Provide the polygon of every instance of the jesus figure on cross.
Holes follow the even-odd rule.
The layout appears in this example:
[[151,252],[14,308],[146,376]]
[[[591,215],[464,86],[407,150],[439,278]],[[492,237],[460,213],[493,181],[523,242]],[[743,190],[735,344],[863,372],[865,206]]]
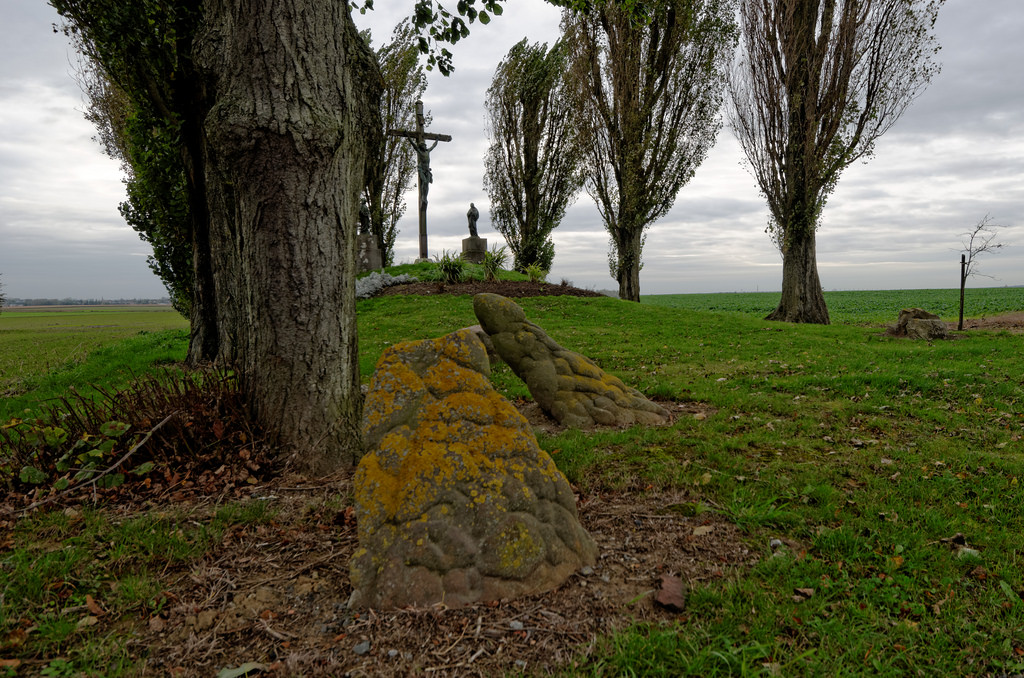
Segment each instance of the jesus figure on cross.
[[[452,137],[447,135],[427,133],[423,130],[425,122],[422,101],[416,101],[416,130],[388,130],[389,135],[408,138],[417,155],[419,202],[419,234],[420,260],[428,260],[427,247],[426,215],[429,186],[432,181],[432,173],[430,167],[430,154],[440,141],[450,142]],[[434,144],[428,147],[426,140],[433,140]]]

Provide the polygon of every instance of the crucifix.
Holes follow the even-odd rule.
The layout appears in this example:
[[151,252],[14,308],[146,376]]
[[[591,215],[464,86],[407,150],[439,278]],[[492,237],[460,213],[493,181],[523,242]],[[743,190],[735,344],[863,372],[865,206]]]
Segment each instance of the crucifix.
[[[439,141],[450,142],[452,137],[448,135],[429,133],[424,132],[424,117],[422,101],[416,101],[416,131],[398,130],[389,130],[388,135],[407,138],[417,153],[419,208],[419,259],[428,259],[427,244],[426,213],[429,185],[432,181],[432,173],[430,167],[430,153],[436,146]],[[433,140],[434,144],[428,147],[426,140]]]

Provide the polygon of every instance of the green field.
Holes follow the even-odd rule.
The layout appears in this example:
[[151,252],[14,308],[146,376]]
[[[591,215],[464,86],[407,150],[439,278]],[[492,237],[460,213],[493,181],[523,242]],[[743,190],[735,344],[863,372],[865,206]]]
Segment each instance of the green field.
[[[894,323],[902,308],[919,307],[936,314],[946,321],[956,321],[959,313],[959,289],[926,289],[918,290],[856,291],[833,291],[824,293],[832,323]],[[685,294],[673,295],[650,295],[642,297],[642,303],[682,309],[749,314],[762,318],[775,309],[779,300],[779,292],[755,293]],[[1024,287],[967,289],[965,293],[965,317],[977,317],[1024,310]]]
[[58,396],[69,386],[83,387],[91,383],[109,383],[113,371],[143,371],[155,361],[170,357],[149,355],[149,347],[166,343],[169,336],[176,343],[173,351],[179,361],[184,357],[183,337],[187,343],[188,321],[170,307],[141,307],[76,307],[28,309],[5,309],[0,316],[0,395],[3,399],[0,414],[4,419],[33,401]]
[[[618,496],[639,503],[685,495],[690,512],[730,524],[756,563],[720,566],[711,574],[688,582],[686,612],[635,618],[632,604],[619,611],[620,630],[564,648],[575,665],[529,665],[526,675],[603,676],[999,676],[1024,674],[1024,383],[1020,375],[1021,335],[1010,331],[970,330],[949,341],[922,342],[885,336],[878,328],[904,306],[923,306],[955,319],[938,301],[951,291],[830,293],[833,326],[789,325],[761,319],[776,303],[772,295],[671,295],[632,304],[609,298],[542,297],[519,300],[528,317],[561,342],[650,396],[699,409],[701,417],[683,414],[669,427],[537,435],[583,498]],[[351,499],[344,493],[329,496],[322,485],[300,502],[293,487],[269,509],[269,493],[204,511],[159,502],[128,515],[113,508],[41,512],[18,521],[0,558],[0,651],[29,665],[50,675],[137,675],[143,658],[178,648],[140,645],[151,620],[162,613],[169,624],[181,622],[167,601],[192,589],[196,575],[232,566],[237,540],[248,534],[254,541],[247,559],[328,540]],[[124,338],[99,339],[71,370],[50,348],[100,322],[75,321],[66,329],[35,330],[33,347],[51,358],[23,358],[38,370],[57,365],[36,381],[80,385],[89,373],[100,383],[124,377],[124,356],[166,356],[135,358],[133,370],[183,355],[188,336],[182,329],[126,328]],[[438,336],[475,323],[470,296],[384,296],[358,303],[360,370],[367,381],[381,352],[396,342]],[[215,675],[222,668],[284,655],[282,637],[297,656],[338,658],[352,673],[384,671],[335,642],[336,629],[316,637],[291,629],[288,615],[273,619],[276,637],[257,626],[208,645],[216,663],[185,675]],[[969,290],[975,315],[1024,310],[1020,289]],[[411,633],[396,650],[414,657],[459,640]],[[310,572],[343,573],[350,542],[339,541]],[[527,396],[526,388],[503,366],[492,375],[496,388],[512,399]],[[637,517],[637,534],[665,529],[684,518]],[[89,627],[75,626],[92,599],[106,612]],[[506,675],[520,675],[514,642],[503,645]],[[8,348],[5,322],[17,319],[0,315],[0,351]],[[443,621],[456,611],[430,610],[428,618]],[[503,610],[480,607],[484,619]],[[394,647],[374,641],[374,654]],[[527,605],[547,605],[544,595]]]

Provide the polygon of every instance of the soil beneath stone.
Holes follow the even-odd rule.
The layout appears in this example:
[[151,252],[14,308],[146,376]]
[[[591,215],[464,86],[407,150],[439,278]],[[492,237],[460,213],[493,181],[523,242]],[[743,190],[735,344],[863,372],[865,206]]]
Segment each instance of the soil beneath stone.
[[[252,662],[260,664],[265,675],[340,676],[491,676],[520,671],[532,676],[572,668],[595,651],[601,637],[635,623],[686,619],[685,609],[668,609],[653,601],[663,575],[679,576],[685,589],[740,574],[768,554],[768,544],[746,544],[738,529],[712,508],[684,492],[645,493],[640,489],[578,497],[581,520],[601,548],[597,564],[578,573],[554,591],[516,600],[452,609],[440,605],[429,609],[351,612],[346,605],[351,591],[347,565],[358,543],[351,509],[339,504],[337,497],[351,495],[350,476],[319,480],[294,477],[254,489],[251,494],[279,510],[274,523],[232,531],[212,555],[188,569],[166,573],[163,612],[140,622],[133,645],[149,656],[142,675],[207,676]],[[205,499],[188,508],[196,517],[214,511],[215,502]],[[783,548],[797,553],[802,547],[794,543]]]

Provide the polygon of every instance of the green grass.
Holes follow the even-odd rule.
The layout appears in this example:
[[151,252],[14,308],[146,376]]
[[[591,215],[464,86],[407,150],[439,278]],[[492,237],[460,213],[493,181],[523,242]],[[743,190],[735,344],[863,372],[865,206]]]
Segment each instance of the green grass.
[[64,395],[69,387],[102,384],[114,386],[125,383],[132,373],[142,373],[156,364],[178,361],[184,358],[183,340],[187,344],[187,320],[171,309],[105,307],[97,309],[46,311],[6,310],[0,315],[0,420],[4,421],[43,400]]
[[[682,418],[672,428],[540,436],[565,474],[585,491],[615,490],[641,492],[684,487],[740,526],[765,559],[752,570],[695,586],[685,621],[636,626],[609,639],[572,675],[903,675],[920,669],[927,675],[981,675],[1024,670],[1024,613],[1022,563],[1024,451],[1024,386],[1019,375],[1020,337],[1006,332],[973,331],[956,340],[928,343],[885,337],[876,325],[793,326],[760,320],[754,313],[717,313],[603,299],[538,298],[521,300],[527,315],[563,345],[574,348],[642,390],[683,401],[700,401],[716,411],[706,419]],[[473,322],[470,298],[412,299],[391,296],[360,305],[364,376],[383,347],[400,340],[430,337]],[[799,552],[771,559],[766,545],[775,535],[804,545]],[[980,557],[959,557],[947,540],[961,532]],[[522,395],[522,387],[499,372],[495,384],[509,396]],[[888,316],[888,311],[864,310],[853,323]],[[795,603],[795,588],[815,588],[814,597]],[[887,297],[887,309],[904,305]]]
[[[1020,374],[1021,335],[977,330],[950,341],[918,342],[884,336],[875,322],[891,321],[900,306],[933,304],[880,293],[848,293],[848,310],[830,299],[837,325],[797,326],[761,321],[761,309],[708,311],[699,306],[556,297],[521,300],[528,316],[558,341],[651,395],[701,403],[709,413],[703,420],[683,415],[671,428],[540,435],[540,444],[581,491],[655,492],[685,488],[696,510],[715,510],[739,526],[750,549],[762,556],[758,565],[692,584],[686,613],[674,619],[636,624],[602,640],[568,675],[648,676],[1012,675],[1024,671],[1024,491],[1024,386]],[[128,672],[132,663],[115,638],[74,629],[79,619],[58,612],[118,583],[116,596],[105,594],[104,603],[118,616],[149,614],[160,604],[160,562],[190,563],[202,558],[230,526],[270,520],[263,503],[231,504],[203,517],[147,512],[115,521],[105,510],[84,510],[76,517],[53,511],[21,520],[0,560],[1,638],[26,618],[35,628],[22,655],[65,657],[75,671]],[[359,302],[360,369],[367,380],[381,351],[396,342],[433,337],[476,323],[470,297],[383,297]],[[83,364],[112,365],[144,335],[111,344],[107,355],[94,350]],[[506,368],[498,368],[493,381],[510,398],[527,394]],[[1002,300],[996,290],[985,303],[1020,311],[1020,302]],[[774,536],[796,545],[773,556],[768,544]],[[166,335],[170,345],[182,354],[185,336]],[[959,533],[974,552],[961,551],[949,540]],[[856,294],[865,294],[875,308],[856,308]],[[794,599],[794,589],[814,589],[813,596]]]
[[[836,291],[824,293],[832,322],[856,324],[869,323],[894,323],[901,309],[917,306],[936,314],[948,321],[955,321],[959,314],[959,289],[928,289],[923,290],[853,291]],[[642,303],[682,309],[737,313],[764,317],[775,309],[779,300],[779,292],[737,293],[658,295],[642,296]],[[965,293],[965,317],[976,317],[1024,310],[1024,288],[1017,287],[967,289]]]

